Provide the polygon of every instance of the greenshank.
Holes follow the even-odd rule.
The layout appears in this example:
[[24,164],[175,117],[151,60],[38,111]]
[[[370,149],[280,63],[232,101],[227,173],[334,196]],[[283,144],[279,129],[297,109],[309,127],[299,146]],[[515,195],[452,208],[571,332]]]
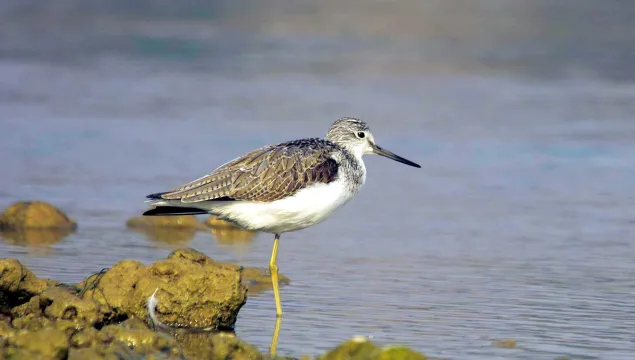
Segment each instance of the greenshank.
[[282,233],[300,230],[325,220],[337,209],[353,198],[365,182],[366,168],[361,156],[368,154],[380,155],[414,167],[421,168],[417,164],[378,146],[367,124],[356,118],[347,117],[335,120],[324,139],[310,138],[266,146],[248,153],[219,167],[209,174],[173,190],[147,195],[150,208],[142,215],[157,216],[195,214],[211,214],[234,223],[242,229],[274,233],[273,248],[269,265],[272,281],[277,316],[282,314],[278,283],[278,267],[276,262],[279,240]]

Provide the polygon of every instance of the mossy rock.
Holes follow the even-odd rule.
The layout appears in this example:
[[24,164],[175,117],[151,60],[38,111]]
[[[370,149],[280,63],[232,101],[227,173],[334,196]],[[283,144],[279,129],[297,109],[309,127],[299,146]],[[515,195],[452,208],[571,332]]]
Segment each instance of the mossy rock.
[[407,347],[399,346],[391,346],[383,349],[376,359],[379,360],[427,360],[426,356]]
[[34,229],[66,229],[75,230],[77,227],[77,223],[71,219],[63,212],[52,205],[45,202],[37,201],[27,201],[23,202],[18,202],[13,204],[0,215],[0,229],[5,230]]
[[24,329],[41,327],[43,328],[50,325],[51,321],[57,321],[56,326],[58,329],[69,333],[70,336],[74,331],[96,326],[101,327],[104,323],[111,319],[112,314],[108,309],[97,302],[89,299],[82,299],[77,296],[68,289],[53,287],[46,290],[41,294],[30,299],[30,301],[11,310],[11,313],[14,318],[13,326],[17,328]]
[[246,360],[259,360],[264,358],[256,347],[246,343],[238,338],[233,333],[221,332],[197,331],[191,331],[180,329],[175,329],[172,334],[188,359],[223,359]]
[[26,359],[66,359],[68,355],[69,344],[67,337],[63,332],[53,328],[48,328],[37,331],[29,332],[19,332],[7,339],[6,350],[5,348],[7,358]]
[[425,355],[414,351],[406,347],[396,346],[387,347],[383,349],[367,339],[362,337],[354,338],[341,344],[323,356],[319,357],[320,360],[426,360]]
[[59,283],[52,280],[44,279],[39,279],[29,270],[16,259],[8,258],[0,259],[0,312],[8,312],[11,308],[24,303],[34,296],[38,295],[50,287],[59,285]]
[[121,316],[145,319],[147,314],[147,299],[158,289],[156,296],[158,302],[156,314],[161,322],[172,327],[222,328],[234,326],[239,309],[245,304],[247,290],[242,281],[241,272],[233,268],[215,262],[203,254],[191,249],[181,249],[170,254],[166,260],[158,260],[148,267],[137,261],[123,260],[105,272],[91,276],[78,285],[83,298],[93,299],[111,310],[117,316]]

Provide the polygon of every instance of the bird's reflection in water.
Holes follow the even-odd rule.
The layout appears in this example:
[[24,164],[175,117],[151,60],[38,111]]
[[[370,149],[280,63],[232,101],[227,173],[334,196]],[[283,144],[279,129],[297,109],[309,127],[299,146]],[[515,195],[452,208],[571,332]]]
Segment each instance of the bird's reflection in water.
[[72,229],[20,229],[18,230],[0,230],[0,238],[2,238],[4,242],[10,245],[26,247],[35,249],[39,252],[48,252],[52,249],[48,246],[59,243],[75,231]]

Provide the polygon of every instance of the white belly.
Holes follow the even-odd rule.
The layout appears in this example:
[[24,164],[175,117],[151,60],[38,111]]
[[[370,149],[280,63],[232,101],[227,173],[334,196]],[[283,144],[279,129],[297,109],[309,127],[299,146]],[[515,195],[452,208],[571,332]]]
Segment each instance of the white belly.
[[355,194],[346,187],[341,178],[328,184],[319,183],[310,186],[299,191],[293,196],[269,203],[251,202],[240,202],[228,203],[224,206],[215,208],[214,212],[219,214],[219,216],[236,222],[241,226],[247,229],[276,233],[280,233],[299,230],[318,223],[329,217],[332,212],[350,200]]

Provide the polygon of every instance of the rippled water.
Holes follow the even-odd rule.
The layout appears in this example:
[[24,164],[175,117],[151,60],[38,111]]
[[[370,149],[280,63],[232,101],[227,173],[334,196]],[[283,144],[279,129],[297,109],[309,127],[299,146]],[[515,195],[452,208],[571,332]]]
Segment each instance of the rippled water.
[[[191,240],[159,241],[124,228],[125,220],[144,211],[144,195],[184,183],[257,146],[297,138],[323,135],[332,121],[341,116],[359,116],[371,124],[377,143],[424,166],[418,170],[381,158],[367,158],[368,180],[360,195],[325,223],[282,237],[278,260],[281,271],[293,281],[281,289],[284,311],[278,351],[284,355],[318,354],[353,335],[369,335],[380,344],[403,343],[442,359],[552,359],[558,356],[580,359],[630,359],[635,351],[635,266],[634,219],[635,210],[635,132],[634,33],[629,16],[635,7],[619,2],[564,1],[551,9],[546,2],[499,1],[465,10],[437,5],[415,15],[448,27],[425,35],[406,4],[394,11],[364,10],[350,23],[339,20],[333,9],[312,9],[323,17],[302,16],[304,10],[278,4],[289,13],[262,10],[268,17],[222,5],[220,20],[167,18],[160,12],[142,20],[118,15],[120,9],[89,9],[95,20],[58,24],[50,18],[67,10],[11,17],[0,39],[0,109],[2,173],[0,177],[0,205],[4,208],[16,200],[41,199],[61,207],[81,224],[78,233],[42,244],[2,237],[1,256],[17,257],[39,275],[73,283],[126,257],[149,263],[165,256],[175,247],[190,246],[218,260],[265,267],[269,260],[272,238],[265,234],[235,242],[220,241],[209,233],[197,233]],[[266,351],[276,319],[272,292],[251,296],[239,316],[237,333]],[[377,30],[369,25],[377,14],[394,22],[395,28]],[[499,349],[491,345],[493,339],[515,338],[517,349]],[[57,24],[51,31],[37,32],[42,17]],[[482,23],[463,21],[472,10]],[[608,24],[604,31],[594,32],[589,28]]]

